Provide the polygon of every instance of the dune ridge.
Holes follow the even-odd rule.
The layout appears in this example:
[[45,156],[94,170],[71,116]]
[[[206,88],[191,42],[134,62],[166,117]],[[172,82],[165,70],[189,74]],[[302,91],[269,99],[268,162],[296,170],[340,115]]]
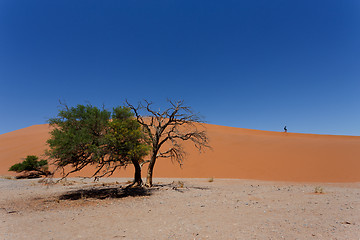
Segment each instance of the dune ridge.
[[[154,177],[191,178],[227,178],[250,179],[277,181],[308,182],[360,182],[360,136],[319,135],[315,134],[288,133],[246,129],[205,124],[213,151],[208,149],[205,153],[199,154],[197,149],[188,144],[183,144],[188,154],[181,169],[177,163],[172,163],[167,159],[161,159],[157,161],[154,171]],[[49,124],[37,125],[0,135],[0,175],[15,175],[8,171],[9,167],[28,155],[36,155],[41,156],[46,148],[46,141],[49,136]],[[131,177],[134,169],[130,166],[117,172],[113,177]],[[94,169],[88,168],[72,176],[90,176]],[[143,175],[145,175],[146,165],[143,169]]]

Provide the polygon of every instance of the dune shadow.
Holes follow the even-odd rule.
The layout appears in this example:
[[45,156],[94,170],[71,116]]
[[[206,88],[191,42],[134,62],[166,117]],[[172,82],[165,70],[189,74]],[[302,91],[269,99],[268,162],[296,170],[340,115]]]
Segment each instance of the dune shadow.
[[59,196],[59,200],[75,200],[89,198],[99,199],[114,198],[136,197],[141,196],[150,196],[151,194],[151,189],[149,189],[141,187],[125,188],[117,187],[96,187],[98,188],[82,189],[68,192]]

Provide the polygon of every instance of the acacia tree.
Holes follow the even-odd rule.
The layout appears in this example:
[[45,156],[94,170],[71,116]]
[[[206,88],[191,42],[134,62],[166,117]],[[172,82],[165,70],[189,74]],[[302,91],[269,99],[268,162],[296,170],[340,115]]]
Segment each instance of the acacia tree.
[[112,115],[112,121],[109,122],[109,129],[106,135],[107,150],[108,156],[108,160],[116,161],[117,159],[121,159],[126,162],[131,162],[134,166],[135,171],[134,178],[134,184],[140,186],[142,185],[141,170],[140,162],[142,162],[143,157],[147,155],[150,149],[149,146],[149,142],[146,136],[142,130],[140,125],[134,118],[133,114],[129,108],[115,108]]
[[[58,116],[49,120],[50,125],[55,128],[50,133],[51,137],[47,142],[50,148],[47,152],[48,157],[53,160],[54,165],[58,168],[62,170],[63,177],[67,177],[71,173],[79,171],[85,167],[91,165],[95,166],[96,170],[92,177],[98,178],[112,175],[118,168],[127,166],[130,162],[134,165],[135,169],[134,183],[141,185],[142,181],[139,163],[141,158],[148,154],[148,149],[145,137],[138,122],[134,118],[130,109],[125,107],[118,107],[113,109],[113,114],[109,111],[88,105],[78,105],[70,108],[65,105],[63,109],[59,111]],[[69,167],[73,169],[67,172],[64,167]]]
[[170,106],[164,111],[154,111],[152,102],[146,101],[140,103],[135,107],[126,101],[128,107],[132,109],[139,124],[141,124],[150,141],[151,148],[150,155],[150,160],[145,162],[149,162],[147,173],[146,186],[151,187],[152,185],[153,171],[157,158],[169,158],[173,161],[177,161],[182,166],[185,154],[182,144],[183,141],[191,141],[200,152],[206,148],[210,148],[208,138],[202,121],[198,114],[194,113],[190,107],[184,105],[184,101],[175,101],[167,100]]

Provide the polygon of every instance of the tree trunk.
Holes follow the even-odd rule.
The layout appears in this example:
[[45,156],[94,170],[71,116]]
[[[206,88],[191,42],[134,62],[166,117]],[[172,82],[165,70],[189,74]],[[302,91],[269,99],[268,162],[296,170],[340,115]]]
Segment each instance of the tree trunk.
[[152,179],[153,173],[153,169],[155,164],[156,158],[156,154],[154,154],[151,158],[148,168],[147,174],[146,185],[148,187],[152,187],[153,185]]
[[135,170],[134,179],[132,186],[142,186],[143,182],[142,183],[141,173],[141,169],[140,165],[138,161],[133,159],[132,162],[134,166]]

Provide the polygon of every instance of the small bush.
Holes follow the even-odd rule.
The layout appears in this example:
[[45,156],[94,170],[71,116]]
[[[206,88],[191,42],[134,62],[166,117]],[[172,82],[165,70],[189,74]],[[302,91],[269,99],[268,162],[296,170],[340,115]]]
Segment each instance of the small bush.
[[180,188],[184,188],[184,182],[182,181],[173,181],[171,184],[171,186],[174,188],[172,189]]
[[315,188],[314,193],[321,194],[325,193],[324,192],[322,187],[318,186],[316,187]]
[[28,155],[25,160],[21,163],[20,163],[15,164],[9,168],[9,171],[14,171],[18,173],[24,172],[28,172],[33,171],[37,172],[37,175],[48,175],[49,173],[48,168],[48,164],[47,160],[41,160],[39,161],[37,156],[33,155]]
[[208,179],[208,182],[213,182],[214,180],[214,178],[212,177]]

